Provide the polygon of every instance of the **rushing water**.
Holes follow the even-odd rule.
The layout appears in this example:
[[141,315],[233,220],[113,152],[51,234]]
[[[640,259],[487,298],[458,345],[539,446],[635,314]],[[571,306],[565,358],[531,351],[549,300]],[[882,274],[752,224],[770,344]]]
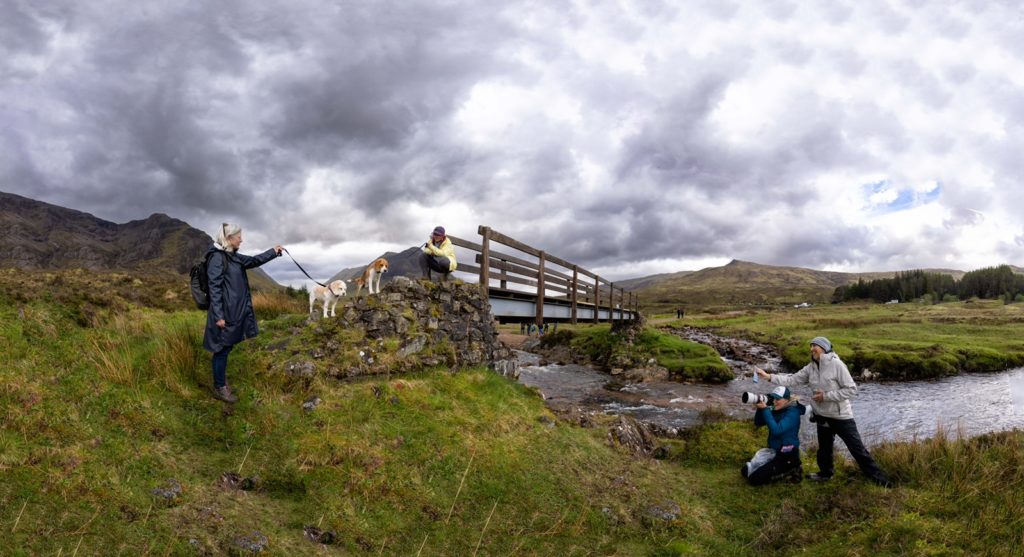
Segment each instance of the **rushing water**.
[[[932,437],[940,427],[954,435],[961,433],[966,436],[1024,427],[1024,367],[998,373],[966,374],[937,380],[893,383],[859,382],[859,395],[851,401],[859,430],[866,444],[873,445],[882,441]],[[699,423],[701,410],[713,407],[739,418],[753,418],[752,407],[741,403],[741,394],[745,391],[767,393],[773,385],[765,382],[755,383],[743,374],[749,364],[725,358],[739,378],[722,385],[689,384],[667,381],[622,384],[606,373],[578,365],[538,365],[538,356],[520,351],[520,382],[538,388],[552,407],[578,407],[589,411],[628,415],[663,428],[688,428]],[[805,416],[800,435],[807,441],[814,438],[814,429]],[[806,387],[795,387],[794,392],[806,401],[811,394]],[[778,366],[778,360],[770,360],[760,367],[768,369]]]

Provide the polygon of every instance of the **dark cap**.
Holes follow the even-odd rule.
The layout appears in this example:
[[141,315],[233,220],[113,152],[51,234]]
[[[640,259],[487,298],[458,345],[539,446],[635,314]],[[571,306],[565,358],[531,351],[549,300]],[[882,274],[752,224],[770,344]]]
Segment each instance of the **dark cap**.
[[446,234],[445,230],[443,226],[436,226],[433,230],[432,234],[435,235],[445,236]]

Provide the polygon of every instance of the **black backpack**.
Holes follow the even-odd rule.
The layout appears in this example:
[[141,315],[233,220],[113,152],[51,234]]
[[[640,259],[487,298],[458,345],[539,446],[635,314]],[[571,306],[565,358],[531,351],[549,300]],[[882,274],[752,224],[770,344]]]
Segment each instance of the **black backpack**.
[[209,297],[208,270],[209,254],[193,265],[190,271],[190,290],[198,310],[207,310],[210,304]]

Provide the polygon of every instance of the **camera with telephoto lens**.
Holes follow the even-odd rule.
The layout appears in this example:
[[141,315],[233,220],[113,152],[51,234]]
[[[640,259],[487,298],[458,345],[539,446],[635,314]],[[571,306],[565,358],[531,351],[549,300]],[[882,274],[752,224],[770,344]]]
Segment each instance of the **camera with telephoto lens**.
[[749,404],[753,404],[762,403],[769,404],[770,400],[768,396],[764,394],[758,394],[750,392],[744,392],[742,395],[742,399],[743,403]]

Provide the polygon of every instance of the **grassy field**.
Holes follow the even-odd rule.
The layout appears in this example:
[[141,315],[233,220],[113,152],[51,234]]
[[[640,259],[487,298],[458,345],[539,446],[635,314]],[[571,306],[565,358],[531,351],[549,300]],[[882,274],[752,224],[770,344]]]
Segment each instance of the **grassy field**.
[[[200,348],[203,313],[123,307],[94,315],[83,326],[78,310],[44,298],[18,301],[5,297],[0,303],[0,409],[0,555],[249,555],[256,548],[269,555],[972,555],[1013,555],[1024,542],[1024,433],[992,435],[965,442],[947,438],[878,447],[874,455],[901,486],[887,491],[863,481],[849,465],[841,465],[831,484],[784,484],[755,489],[744,486],[737,469],[764,441],[766,434],[745,423],[716,421],[711,411],[706,425],[682,439],[664,440],[670,456],[664,460],[637,459],[608,443],[607,422],[585,429],[555,420],[533,391],[482,369],[453,373],[443,369],[349,383],[320,378],[298,383],[273,372],[275,355],[263,348],[309,325],[291,312],[302,303],[279,297],[260,301],[262,336],[239,346],[229,362],[229,377],[243,399],[230,410],[207,394],[209,356]],[[329,546],[309,540],[307,527],[334,535]],[[313,395],[323,400],[312,412],[301,407]],[[803,458],[810,472],[813,453]]]
[[780,349],[787,364],[795,368],[802,367],[808,360],[808,341],[818,335],[829,337],[837,352],[855,373],[867,368],[887,379],[913,379],[937,377],[966,372],[997,371],[1024,365],[1024,304],[1004,304],[998,301],[975,301],[934,304],[897,304],[825,305],[806,308],[790,308],[774,310],[748,310],[687,315],[681,324],[707,328],[727,336],[738,336],[774,345]]

